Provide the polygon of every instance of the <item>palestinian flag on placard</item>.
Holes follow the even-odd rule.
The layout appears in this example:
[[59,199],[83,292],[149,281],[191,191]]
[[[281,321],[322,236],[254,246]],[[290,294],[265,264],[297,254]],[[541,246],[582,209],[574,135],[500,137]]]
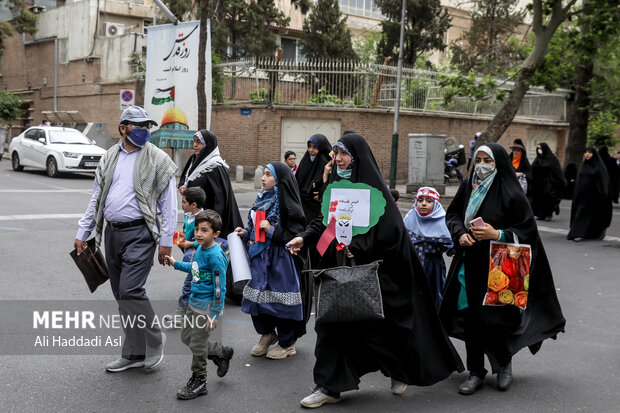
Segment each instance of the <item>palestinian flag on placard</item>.
[[175,91],[175,86],[165,89],[156,89],[153,96],[151,103],[155,105],[161,105],[165,103],[170,101],[174,101]]

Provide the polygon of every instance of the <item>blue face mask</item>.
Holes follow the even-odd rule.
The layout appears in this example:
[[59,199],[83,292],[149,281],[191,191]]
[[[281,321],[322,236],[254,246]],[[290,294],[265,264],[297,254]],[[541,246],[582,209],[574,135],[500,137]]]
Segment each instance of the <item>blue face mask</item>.
[[128,137],[131,142],[140,147],[142,147],[149,141],[150,137],[150,131],[145,127],[133,126],[130,134]]
[[337,167],[337,175],[342,178],[345,179],[351,179],[352,169],[344,169],[344,170]]
[[313,162],[315,160],[316,156],[310,156],[311,161]]

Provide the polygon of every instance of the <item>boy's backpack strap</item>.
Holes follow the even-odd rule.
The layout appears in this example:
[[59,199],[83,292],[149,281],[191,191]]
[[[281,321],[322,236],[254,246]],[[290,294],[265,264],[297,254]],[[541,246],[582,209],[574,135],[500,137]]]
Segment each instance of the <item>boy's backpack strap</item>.
[[215,271],[214,279],[215,291],[215,298],[216,300],[220,300],[221,296],[220,277],[220,271]]

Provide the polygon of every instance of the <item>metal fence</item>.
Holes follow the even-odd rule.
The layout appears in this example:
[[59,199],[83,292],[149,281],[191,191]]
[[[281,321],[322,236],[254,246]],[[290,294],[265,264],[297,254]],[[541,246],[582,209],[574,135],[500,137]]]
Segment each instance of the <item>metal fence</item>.
[[[221,72],[224,81],[219,93],[213,97],[219,104],[244,103],[283,105],[324,106],[360,108],[394,108],[397,68],[392,66],[344,61],[308,61],[304,62],[282,61],[278,62],[274,59],[259,59],[251,61],[233,61],[214,65],[214,70]],[[444,93],[439,85],[438,73],[411,68],[403,68],[400,107],[401,111],[414,111],[491,116],[495,114],[503,103],[492,96],[487,100],[475,101],[467,97],[456,97],[447,105],[443,105]],[[566,101],[569,91],[559,90],[551,93],[539,88],[532,88],[526,95],[516,116],[518,118],[554,121],[567,121]],[[501,89],[510,90],[512,85],[509,81],[501,85]]]

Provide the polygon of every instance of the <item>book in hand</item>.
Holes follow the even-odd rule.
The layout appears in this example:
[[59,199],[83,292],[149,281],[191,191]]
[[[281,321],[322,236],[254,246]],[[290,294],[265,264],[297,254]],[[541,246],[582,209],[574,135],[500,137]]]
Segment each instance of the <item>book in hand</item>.
[[95,291],[99,285],[103,284],[109,278],[107,266],[104,258],[100,250],[96,247],[94,238],[87,240],[88,248],[78,255],[76,249],[70,252],[70,255],[83,275],[91,293]]

